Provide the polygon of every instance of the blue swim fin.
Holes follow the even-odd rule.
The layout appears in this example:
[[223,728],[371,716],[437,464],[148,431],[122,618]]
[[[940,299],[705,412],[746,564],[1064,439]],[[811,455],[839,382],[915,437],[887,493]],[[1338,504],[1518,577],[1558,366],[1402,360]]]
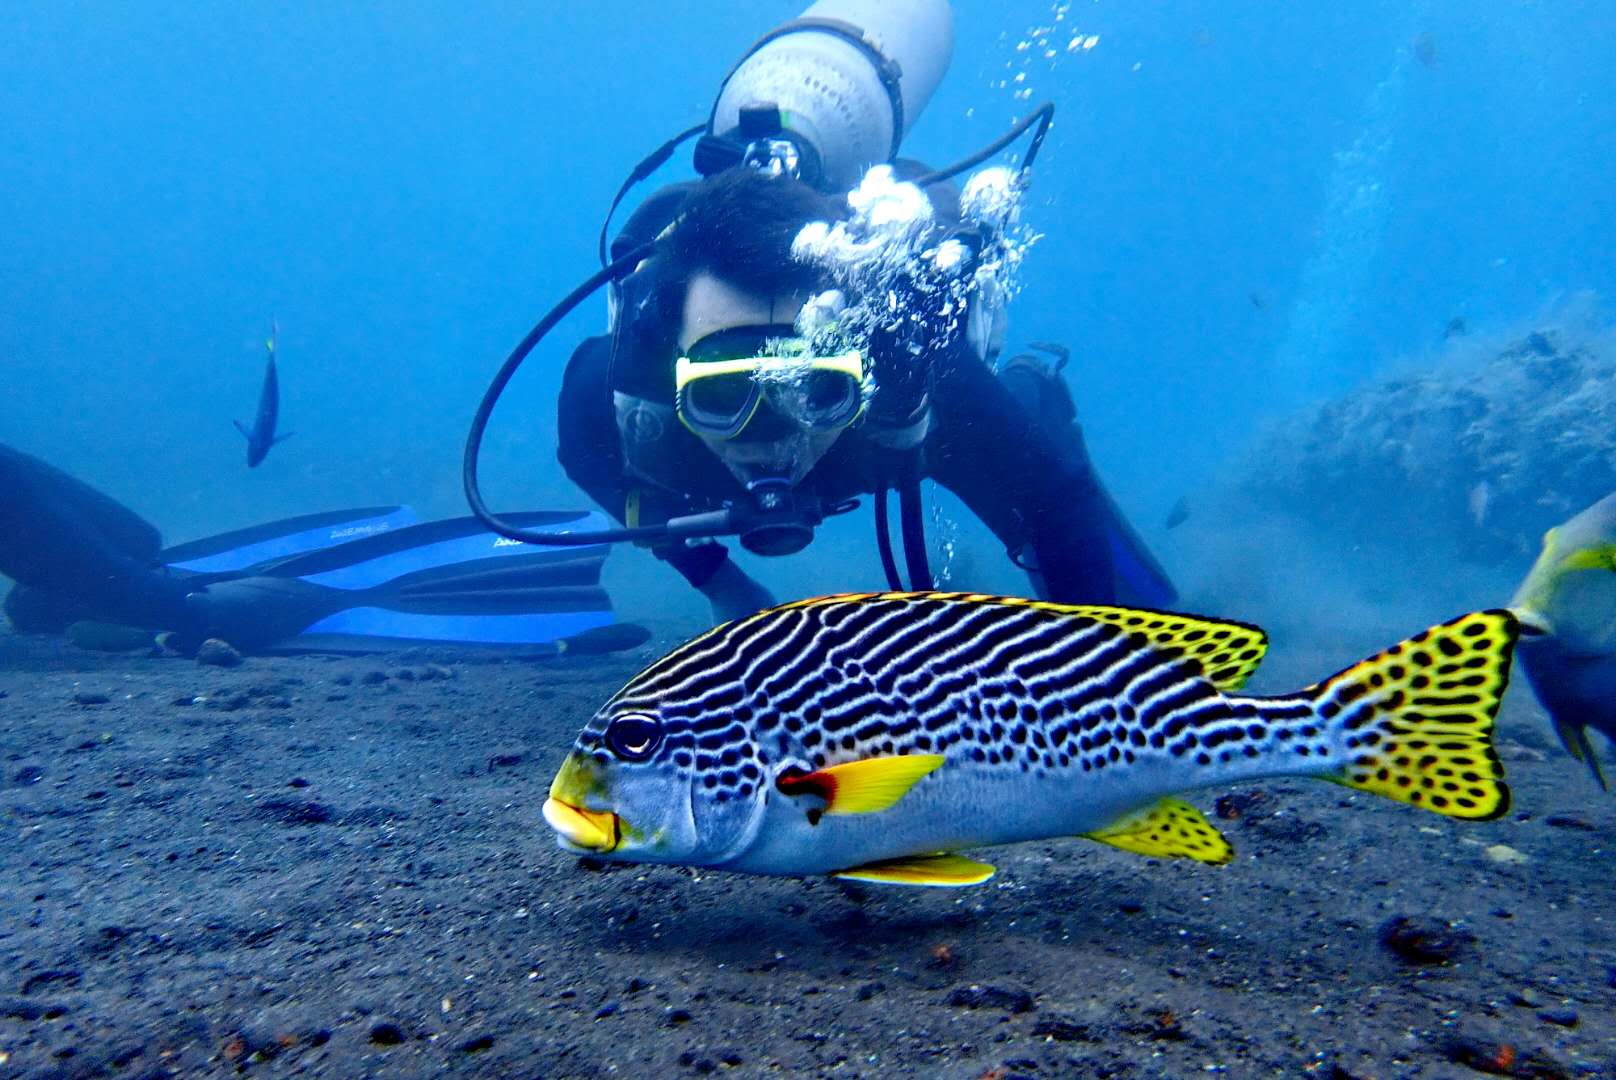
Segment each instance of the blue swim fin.
[[395,505],[310,514],[257,525],[169,547],[161,552],[160,561],[173,570],[205,575],[240,575],[271,563],[354,540],[388,532],[419,522],[416,513],[409,506]]
[[[608,546],[554,548],[526,545],[490,533],[472,517],[403,526],[256,567],[251,575],[211,581],[190,596],[193,609],[209,633],[248,651],[293,652],[306,651],[367,652],[430,644],[483,646],[533,655],[603,652],[635,647],[650,636],[643,628],[618,623],[599,578]],[[602,514],[577,512],[532,512],[512,516],[523,527],[559,531],[595,530],[607,526]]]
[[1112,557],[1118,603],[1125,606],[1159,610],[1172,610],[1178,601],[1178,592],[1171,579],[1124,516],[1102,484],[1100,489],[1110,513],[1104,523]]

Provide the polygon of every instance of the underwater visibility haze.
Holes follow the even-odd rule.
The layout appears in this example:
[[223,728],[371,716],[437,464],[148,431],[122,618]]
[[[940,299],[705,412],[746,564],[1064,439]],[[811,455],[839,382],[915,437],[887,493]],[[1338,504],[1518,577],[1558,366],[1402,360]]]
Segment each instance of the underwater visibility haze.
[[8,43],[0,102],[0,590],[0,1077],[316,1076],[1616,1077],[1616,806],[1606,788],[1616,736],[1616,188],[1616,11],[1603,1],[1274,5],[1084,0],[772,0],[751,4],[89,4],[18,1],[0,14]]

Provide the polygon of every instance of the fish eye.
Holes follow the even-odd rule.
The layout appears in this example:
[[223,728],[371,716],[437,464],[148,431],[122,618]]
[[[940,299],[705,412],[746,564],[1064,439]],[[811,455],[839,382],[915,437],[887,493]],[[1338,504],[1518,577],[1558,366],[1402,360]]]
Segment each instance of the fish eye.
[[607,747],[619,758],[631,762],[643,761],[650,757],[662,740],[663,733],[661,724],[653,718],[642,714],[627,714],[614,719],[607,728],[604,736]]

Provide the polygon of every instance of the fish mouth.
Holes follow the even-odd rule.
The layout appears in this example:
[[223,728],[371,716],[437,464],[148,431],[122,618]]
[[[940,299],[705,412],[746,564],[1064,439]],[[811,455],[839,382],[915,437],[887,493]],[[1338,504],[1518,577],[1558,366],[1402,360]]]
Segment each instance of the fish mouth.
[[1546,616],[1526,605],[1513,605],[1509,610],[1515,617],[1519,625],[1521,635],[1527,637],[1552,635],[1554,631],[1553,625]]
[[557,832],[564,842],[573,847],[597,853],[609,853],[621,844],[622,834],[619,816],[609,811],[591,811],[550,796],[543,806],[542,811],[546,822]]

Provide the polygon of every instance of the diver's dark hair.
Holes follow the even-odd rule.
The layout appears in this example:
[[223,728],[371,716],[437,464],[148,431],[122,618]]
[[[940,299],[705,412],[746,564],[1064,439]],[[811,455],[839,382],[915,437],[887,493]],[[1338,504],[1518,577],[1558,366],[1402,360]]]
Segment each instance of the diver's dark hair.
[[821,277],[819,269],[793,259],[791,245],[804,225],[814,221],[835,221],[847,216],[846,201],[825,196],[801,181],[785,176],[772,176],[748,167],[735,167],[698,183],[687,196],[666,246],[666,280],[681,301],[689,279],[704,271],[730,284],[763,295],[812,290]]

